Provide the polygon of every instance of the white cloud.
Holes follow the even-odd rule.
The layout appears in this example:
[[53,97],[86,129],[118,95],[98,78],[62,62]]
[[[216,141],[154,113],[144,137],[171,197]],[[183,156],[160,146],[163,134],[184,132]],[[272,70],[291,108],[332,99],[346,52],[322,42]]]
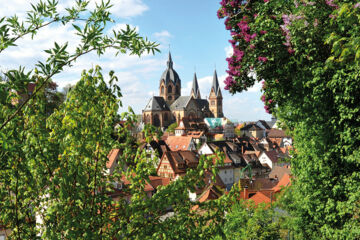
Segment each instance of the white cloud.
[[231,45],[228,46],[224,48],[226,55],[226,57],[231,57],[233,54],[233,49]]
[[145,11],[149,10],[149,7],[145,4],[144,4],[142,0],[117,0],[112,2],[114,6],[112,7],[111,11],[115,16],[123,18],[127,18],[134,17],[140,15],[142,15]]
[[155,32],[153,35],[154,39],[160,44],[159,48],[162,49],[166,49],[170,43],[170,39],[173,38],[173,35],[169,32],[167,30],[163,30],[159,32]]

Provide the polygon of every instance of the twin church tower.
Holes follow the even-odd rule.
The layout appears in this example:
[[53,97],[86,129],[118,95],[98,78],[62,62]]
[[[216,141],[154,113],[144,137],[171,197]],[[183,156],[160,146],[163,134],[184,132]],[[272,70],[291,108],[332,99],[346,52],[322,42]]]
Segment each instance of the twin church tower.
[[158,127],[166,127],[175,122],[180,122],[182,118],[195,119],[201,119],[209,117],[223,117],[222,96],[218,80],[216,70],[214,73],[212,85],[208,99],[201,99],[200,91],[196,75],[194,75],[190,96],[181,96],[181,81],[179,76],[173,68],[173,63],[170,51],[169,53],[166,70],[163,73],[160,79],[159,96],[153,96],[149,101],[142,113],[143,122],[151,124]]

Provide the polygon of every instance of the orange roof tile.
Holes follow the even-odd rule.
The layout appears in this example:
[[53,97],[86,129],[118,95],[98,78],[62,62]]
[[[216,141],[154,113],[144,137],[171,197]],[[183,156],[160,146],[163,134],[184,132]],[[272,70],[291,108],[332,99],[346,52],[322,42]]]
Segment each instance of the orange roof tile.
[[170,178],[161,177],[155,176],[149,176],[150,183],[155,189],[159,186],[165,186],[169,184],[170,182]]
[[285,173],[281,179],[275,187],[273,187],[273,190],[276,192],[280,191],[282,187],[290,186],[291,184],[291,180],[290,175]]
[[258,192],[250,198],[249,199],[254,201],[255,205],[257,205],[261,203],[271,203],[271,202],[270,198],[266,196],[262,193],[260,192]]
[[168,146],[169,147],[171,151],[188,150],[190,144],[192,140],[192,137],[186,136],[168,136],[166,140],[165,141]]
[[108,161],[106,163],[106,168],[109,168],[107,169],[111,168],[116,161],[117,158],[120,152],[120,149],[112,149],[109,153],[107,157],[108,157]]

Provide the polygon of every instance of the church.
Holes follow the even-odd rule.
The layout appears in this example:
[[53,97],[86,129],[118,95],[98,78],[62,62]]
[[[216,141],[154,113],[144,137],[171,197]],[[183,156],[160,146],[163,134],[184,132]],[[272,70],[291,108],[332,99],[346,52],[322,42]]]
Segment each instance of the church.
[[211,117],[219,118],[223,117],[222,96],[217,76],[216,69],[214,72],[212,85],[208,99],[201,99],[199,86],[195,72],[191,91],[189,96],[181,96],[181,80],[178,74],[173,68],[173,63],[170,51],[169,53],[166,70],[163,73],[160,79],[159,88],[159,96],[153,96],[148,102],[145,108],[142,112],[142,118],[144,123],[148,123],[161,128],[166,127],[175,122],[179,123],[183,118],[196,119],[213,118]]

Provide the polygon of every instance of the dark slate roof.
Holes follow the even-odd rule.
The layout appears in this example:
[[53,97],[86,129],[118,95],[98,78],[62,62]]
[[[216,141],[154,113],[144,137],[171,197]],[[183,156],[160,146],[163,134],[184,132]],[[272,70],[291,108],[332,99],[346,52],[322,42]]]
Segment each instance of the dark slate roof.
[[262,130],[262,128],[261,128],[255,124],[251,124],[247,125],[240,129],[243,130]]
[[214,72],[212,87],[212,90],[213,88],[216,95],[217,96],[219,96],[220,90],[220,88],[217,75],[216,70]]
[[209,108],[209,102],[205,99],[193,99],[197,102],[196,103],[200,109],[200,110],[207,111],[205,110],[210,111]]
[[149,101],[144,110],[144,111],[157,110],[159,111],[164,110],[169,111],[169,108],[163,97],[155,96],[153,96]]
[[258,120],[259,123],[260,121],[261,125],[262,125],[266,128],[264,129],[270,129],[272,128],[268,125],[266,121],[262,120]]
[[177,73],[173,68],[173,62],[171,57],[171,53],[169,51],[169,55],[167,63],[167,68],[163,73],[161,77],[161,80],[164,79],[166,86],[171,80],[175,86],[178,81],[181,85],[181,81]]
[[194,75],[193,82],[192,86],[191,95],[193,95],[195,99],[201,99],[201,97],[199,88],[196,74],[195,72]]
[[177,98],[170,106],[171,111],[176,110],[181,110],[186,107],[191,98],[191,96],[181,96]]

